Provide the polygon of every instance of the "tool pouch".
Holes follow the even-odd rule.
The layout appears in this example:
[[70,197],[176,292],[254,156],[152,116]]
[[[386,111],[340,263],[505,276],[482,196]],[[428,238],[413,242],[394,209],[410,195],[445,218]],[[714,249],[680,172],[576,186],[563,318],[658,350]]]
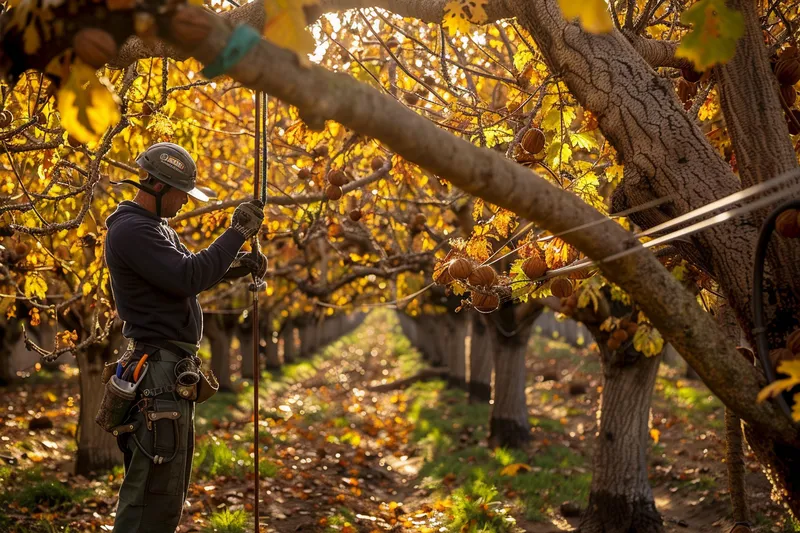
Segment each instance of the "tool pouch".
[[175,389],[176,394],[182,399],[193,401],[197,400],[197,393],[198,385],[197,383],[189,385],[176,384]]
[[118,426],[124,422],[130,409],[134,402],[136,391],[135,385],[124,381],[113,375],[106,382],[103,397],[99,408],[95,418],[96,423],[102,427],[106,432],[111,432]]
[[115,375],[118,363],[115,360],[114,362],[106,363],[102,371],[101,378],[103,384],[107,384],[111,377]]
[[156,399],[153,403],[153,408],[145,411],[147,429],[152,432],[152,449],[148,450],[134,434],[134,440],[144,454],[156,464],[161,464],[171,462],[177,454],[180,445],[179,440],[179,429],[178,420],[181,415],[176,401]]
[[203,403],[214,395],[219,388],[219,383],[211,370],[207,373],[200,371],[200,381],[195,385],[197,389],[196,403]]

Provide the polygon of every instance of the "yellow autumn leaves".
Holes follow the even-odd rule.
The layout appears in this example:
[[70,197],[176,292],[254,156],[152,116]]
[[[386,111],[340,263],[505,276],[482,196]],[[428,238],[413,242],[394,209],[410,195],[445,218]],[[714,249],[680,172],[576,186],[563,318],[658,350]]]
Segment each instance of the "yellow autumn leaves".
[[[559,0],[559,5],[564,16],[568,21],[578,18],[583,29],[591,33],[606,33],[611,31],[613,27],[606,0],[586,0],[579,2],[572,0]],[[445,5],[442,25],[451,35],[468,32],[471,24],[484,24],[489,20],[485,8],[489,0],[451,0]]]
[[67,132],[81,143],[87,143],[96,141],[111,126],[117,123],[120,119],[120,114],[118,106],[118,99],[108,81],[97,77],[94,69],[77,59],[73,64],[68,78],[58,91],[58,110],[61,117],[61,124]]
[[592,33],[607,33],[612,31],[613,27],[612,20],[605,0],[586,0],[579,2],[572,0],[559,0],[559,5],[563,15],[568,20],[579,19],[582,28],[586,31]]
[[266,0],[264,4],[266,17],[264,29],[264,35],[265,39],[277,45],[295,52],[300,57],[313,52],[316,46],[313,36],[306,29],[307,23],[305,7],[318,4],[318,0]]
[[[800,360],[788,360],[782,362],[777,369],[778,373],[790,376],[783,379],[778,379],[760,391],[758,398],[758,402],[762,402],[771,397],[775,397],[782,392],[790,390],[800,384]],[[792,416],[795,421],[800,421],[800,393],[795,395]]]

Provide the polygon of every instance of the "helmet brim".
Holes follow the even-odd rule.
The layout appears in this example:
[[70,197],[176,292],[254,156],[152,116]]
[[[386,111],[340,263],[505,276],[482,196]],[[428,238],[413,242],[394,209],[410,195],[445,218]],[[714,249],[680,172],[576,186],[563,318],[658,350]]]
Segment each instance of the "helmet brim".
[[184,191],[190,196],[199,201],[205,202],[209,201],[209,196],[205,193],[196,187],[189,190]]

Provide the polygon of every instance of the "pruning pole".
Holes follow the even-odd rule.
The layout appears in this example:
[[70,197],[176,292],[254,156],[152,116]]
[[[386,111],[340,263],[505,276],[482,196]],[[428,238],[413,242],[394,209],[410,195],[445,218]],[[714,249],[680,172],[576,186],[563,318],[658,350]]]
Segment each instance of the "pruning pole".
[[[259,326],[259,292],[261,288],[261,281],[253,271],[253,281],[251,288],[253,295],[252,323],[253,327],[253,352],[252,356],[254,377],[253,415],[254,425],[254,528],[255,533],[260,533],[259,502],[260,477],[259,464],[259,381],[260,373],[259,350],[260,343]],[[254,190],[253,194],[254,200],[260,200],[263,207],[267,204],[267,161],[268,157],[267,134],[267,95],[261,92],[257,92],[255,106]],[[254,259],[258,262],[258,255],[261,251],[257,233],[253,238],[251,248]]]

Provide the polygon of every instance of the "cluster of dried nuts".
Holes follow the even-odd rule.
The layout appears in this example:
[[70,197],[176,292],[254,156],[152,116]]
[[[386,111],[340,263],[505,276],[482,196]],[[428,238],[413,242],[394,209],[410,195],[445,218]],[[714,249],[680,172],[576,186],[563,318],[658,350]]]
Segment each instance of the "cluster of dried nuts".
[[796,135],[800,133],[800,110],[794,109],[793,107],[797,99],[797,93],[794,85],[800,81],[800,54],[795,46],[791,46],[778,55],[770,59],[773,72],[780,86],[779,91],[779,95],[784,111],[785,117],[790,135]]
[[463,281],[473,287],[484,290],[480,291],[473,290],[471,297],[473,307],[479,311],[490,312],[496,309],[499,305],[499,297],[489,290],[498,284],[498,278],[494,268],[489,265],[475,265],[470,259],[463,257],[458,257],[453,259],[437,272],[435,273],[434,280],[437,284],[448,285],[456,280]]
[[638,324],[626,318],[624,318],[619,321],[617,328],[611,333],[611,335],[607,341],[608,348],[614,350],[619,349],[622,343],[633,337],[638,329]]

